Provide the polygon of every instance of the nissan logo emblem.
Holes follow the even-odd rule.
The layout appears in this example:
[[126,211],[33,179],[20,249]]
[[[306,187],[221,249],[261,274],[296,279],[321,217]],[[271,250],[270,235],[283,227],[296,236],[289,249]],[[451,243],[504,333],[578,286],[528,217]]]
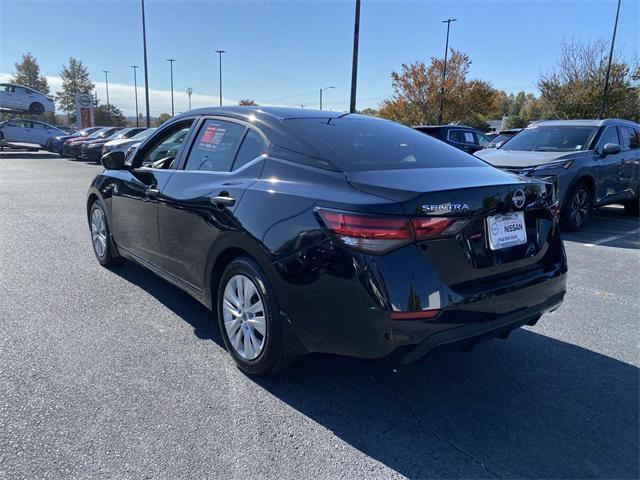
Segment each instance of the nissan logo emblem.
[[512,197],[512,201],[516,208],[521,208],[525,205],[526,197],[524,193],[521,189],[518,189],[513,192]]

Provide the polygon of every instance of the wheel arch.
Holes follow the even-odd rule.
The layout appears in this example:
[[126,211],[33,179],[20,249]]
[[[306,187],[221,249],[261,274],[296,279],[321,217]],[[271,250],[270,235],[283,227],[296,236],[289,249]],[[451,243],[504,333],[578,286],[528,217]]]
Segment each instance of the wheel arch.
[[591,200],[591,205],[593,209],[596,203],[596,183],[594,177],[589,174],[584,173],[574,178],[567,189],[565,195],[563,208],[565,208],[569,199],[569,194],[573,189],[577,185],[581,184],[585,184],[589,188],[590,192]]

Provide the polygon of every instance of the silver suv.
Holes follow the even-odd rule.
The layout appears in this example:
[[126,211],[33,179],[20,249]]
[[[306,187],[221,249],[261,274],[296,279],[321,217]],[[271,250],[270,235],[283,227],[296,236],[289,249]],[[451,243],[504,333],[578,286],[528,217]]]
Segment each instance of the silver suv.
[[496,167],[521,175],[549,180],[556,185],[561,208],[561,225],[565,230],[578,231],[584,228],[593,208],[616,203],[624,204],[627,214],[638,215],[639,207],[640,171],[640,125],[626,120],[607,119],[603,120],[560,120],[535,122],[497,148],[479,151],[475,155]]

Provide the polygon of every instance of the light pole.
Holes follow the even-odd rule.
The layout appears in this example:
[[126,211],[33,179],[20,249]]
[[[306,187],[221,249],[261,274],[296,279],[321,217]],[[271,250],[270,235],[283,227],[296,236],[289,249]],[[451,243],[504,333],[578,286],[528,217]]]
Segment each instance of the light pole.
[[222,54],[227,52],[223,50],[215,50],[219,55],[219,106],[222,106]]
[[107,106],[107,112],[111,111],[110,110],[109,94],[108,85],[108,75],[109,71],[105,70],[103,70],[105,77],[106,96]]
[[170,69],[171,89],[171,112],[172,118],[174,115],[174,97],[173,76],[173,63],[177,60],[173,59],[167,59],[167,60],[170,64]]
[[142,16],[143,45],[144,61],[145,87],[146,116],[146,124],[147,128],[150,128],[150,114],[149,99],[148,76],[147,53],[146,36],[145,13],[144,0],[141,0]]
[[354,37],[353,47],[352,70],[351,86],[350,107],[350,113],[355,113],[356,109],[356,98],[357,76],[358,59],[359,37],[360,11],[360,0],[356,0],[355,5]]
[[440,107],[438,119],[438,124],[442,124],[443,118],[444,97],[445,89],[446,69],[447,67],[448,49],[450,26],[451,23],[457,21],[457,19],[448,19],[441,22],[443,23],[447,23],[447,29],[445,49],[445,54],[443,68],[442,83],[441,90]]
[[603,94],[602,104],[599,118],[601,118],[605,115],[606,107],[606,100],[608,92],[609,84],[609,79],[612,60],[613,55],[618,22],[620,7],[620,0],[618,0],[617,4],[617,8],[612,39],[608,61],[607,71],[606,72],[604,89]]
[[327,86],[329,87],[321,88],[320,91],[320,96],[319,109],[322,110],[323,108],[323,91],[330,89],[334,89],[336,87],[332,86]]
[[139,68],[139,66],[135,65],[131,65],[132,70],[133,68],[134,76],[134,90],[135,100],[136,122],[136,126],[139,127],[139,117],[138,106],[137,85],[137,68]]
[[189,109],[190,111],[191,109],[191,98],[193,91],[194,90],[190,87],[188,87],[186,91],[187,95],[188,95]]

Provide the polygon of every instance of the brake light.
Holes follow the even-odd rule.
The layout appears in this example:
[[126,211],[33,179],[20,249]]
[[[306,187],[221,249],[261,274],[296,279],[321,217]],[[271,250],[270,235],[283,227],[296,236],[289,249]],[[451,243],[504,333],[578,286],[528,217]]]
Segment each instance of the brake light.
[[345,245],[367,252],[381,254],[417,240],[423,240],[457,234],[469,221],[465,219],[438,217],[422,218],[388,217],[318,209],[317,212],[325,226]]

